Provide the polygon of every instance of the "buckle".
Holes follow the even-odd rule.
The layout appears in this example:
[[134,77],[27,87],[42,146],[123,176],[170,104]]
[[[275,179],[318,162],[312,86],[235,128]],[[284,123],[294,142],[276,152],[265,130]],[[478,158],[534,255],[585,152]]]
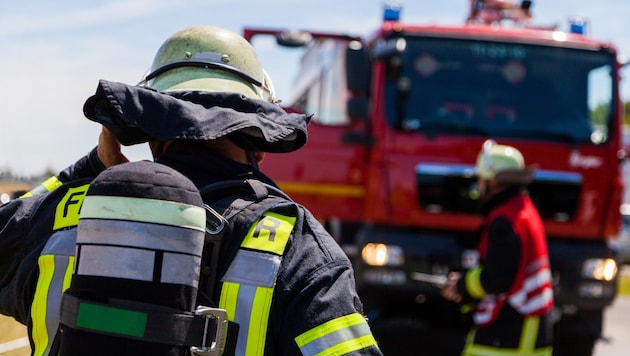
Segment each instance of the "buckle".
[[[203,338],[201,342],[201,347],[193,346],[189,349],[193,355],[200,356],[219,356],[223,354],[225,346],[228,325],[227,314],[224,309],[214,308],[203,306],[198,306],[194,313],[196,315],[205,317],[205,323],[204,327]],[[211,319],[215,320],[216,328],[214,337],[208,338],[209,324]],[[208,346],[208,340],[211,340],[211,344]]]
[[217,236],[220,239],[221,235],[227,224],[227,220],[223,216],[217,212],[211,207],[205,203],[204,207],[206,211],[206,217],[207,221],[206,226],[206,233],[213,237]]

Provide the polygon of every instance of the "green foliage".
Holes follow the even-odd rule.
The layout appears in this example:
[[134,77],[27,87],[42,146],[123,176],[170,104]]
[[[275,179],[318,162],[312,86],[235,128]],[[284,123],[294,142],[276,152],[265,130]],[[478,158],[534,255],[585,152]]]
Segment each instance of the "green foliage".
[[[595,124],[604,124],[608,113],[608,109],[607,104],[601,104],[594,108],[591,112],[591,122]],[[624,110],[623,115],[624,113],[623,121],[624,125],[630,125],[630,101],[626,101],[624,104]]]
[[628,273],[621,273],[620,276],[619,280],[618,289],[619,294],[624,295],[629,295],[630,297],[630,274]]
[[591,111],[591,123],[597,125],[605,125],[608,117],[609,112],[609,108],[608,104],[600,104]]
[[[591,123],[598,125],[604,125],[609,112],[608,104],[604,103],[597,106],[591,112]],[[630,125],[630,101],[626,101],[624,104],[624,110],[623,115],[624,113],[623,121],[624,125]]]

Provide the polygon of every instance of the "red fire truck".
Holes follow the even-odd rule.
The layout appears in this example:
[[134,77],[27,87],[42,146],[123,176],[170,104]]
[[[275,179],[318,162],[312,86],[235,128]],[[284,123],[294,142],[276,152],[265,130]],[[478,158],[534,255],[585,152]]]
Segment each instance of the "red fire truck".
[[[471,0],[469,20],[460,26],[403,24],[398,6],[386,6],[382,25],[368,37],[318,32],[246,28],[243,35],[249,40],[258,35],[273,35],[281,46],[304,46],[300,70],[292,90],[293,98],[283,105],[289,110],[314,114],[306,147],[290,155],[268,155],[261,167],[295,200],[307,206],[327,227],[353,260],[358,288],[377,337],[388,354],[394,354],[406,328],[429,332],[445,329],[458,338],[442,343],[443,354],[458,353],[467,320],[457,306],[440,298],[438,286],[449,272],[475,265],[477,234],[482,219],[477,210],[474,163],[483,141],[489,138],[520,149],[528,163],[539,166],[529,192],[544,219],[554,279],[556,354],[591,354],[594,343],[601,337],[603,313],[616,296],[617,266],[606,241],[616,236],[621,223],[619,210],[623,189],[620,166],[625,157],[621,142],[623,105],[619,95],[620,63],[614,45],[587,37],[584,21],[571,21],[569,30],[531,26],[531,1]],[[409,334],[418,341],[423,337],[417,330]],[[423,342],[439,340],[428,336]]]

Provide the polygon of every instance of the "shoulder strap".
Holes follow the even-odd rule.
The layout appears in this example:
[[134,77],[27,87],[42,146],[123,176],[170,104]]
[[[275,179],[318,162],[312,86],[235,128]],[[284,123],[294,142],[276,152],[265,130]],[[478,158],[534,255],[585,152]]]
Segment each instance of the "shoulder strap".
[[[230,256],[230,264],[222,279],[219,307],[226,310],[228,320],[235,322],[239,325],[239,333],[236,346],[236,354],[263,355],[266,339],[269,316],[275,283],[285,249],[293,230],[298,210],[277,212],[275,208],[281,205],[292,205],[293,201],[277,188],[255,180],[246,180],[221,183],[200,189],[206,202],[217,208],[228,221],[240,245],[234,256]],[[244,231],[241,227],[249,228]]]
[[[203,276],[199,286],[199,291],[211,304],[216,305],[213,301],[215,283],[217,276],[219,256],[223,239],[224,230],[232,228],[228,226],[233,218],[254,205],[266,201],[269,205],[269,197],[274,196],[284,200],[292,201],[287,195],[277,188],[257,180],[249,179],[245,180],[236,180],[224,181],[207,185],[199,189],[206,206],[206,239],[201,263]],[[240,221],[239,224],[251,225],[255,219],[246,222]],[[257,217],[255,213],[245,215]],[[231,261],[234,256],[226,256]]]
[[232,180],[215,183],[207,185],[199,189],[204,201],[210,204],[214,203],[226,198],[250,197],[257,201],[259,201],[269,196],[276,196],[284,199],[288,201],[292,201],[292,199],[278,188],[266,183],[253,179],[246,179],[244,180]]

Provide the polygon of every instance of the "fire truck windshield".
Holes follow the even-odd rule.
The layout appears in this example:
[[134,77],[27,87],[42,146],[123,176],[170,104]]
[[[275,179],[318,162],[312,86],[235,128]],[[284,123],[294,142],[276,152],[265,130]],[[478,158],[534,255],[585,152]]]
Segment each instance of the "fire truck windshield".
[[595,51],[524,44],[438,38],[405,37],[406,47],[402,53],[387,60],[385,99],[388,122],[396,129],[434,134],[453,134],[527,138],[578,143],[600,144],[606,142],[610,134],[614,103],[613,54],[607,50]]

